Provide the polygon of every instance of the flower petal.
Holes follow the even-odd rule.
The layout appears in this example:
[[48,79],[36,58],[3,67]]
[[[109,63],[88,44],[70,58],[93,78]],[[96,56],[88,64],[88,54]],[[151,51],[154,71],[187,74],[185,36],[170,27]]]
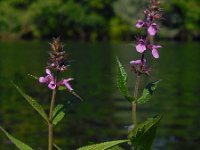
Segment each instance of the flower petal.
[[163,47],[160,45],[154,45],[153,44],[152,49],[156,49],[161,48]]
[[149,26],[148,31],[148,32],[151,36],[155,36],[156,32],[157,34],[158,28],[157,24],[153,23]]
[[56,88],[56,85],[54,81],[51,81],[48,85],[49,88],[53,90]]
[[159,54],[157,49],[152,49],[152,54],[154,58],[159,58]]
[[73,89],[69,83],[69,81],[75,80],[73,78],[69,78],[67,79],[62,80],[60,84],[63,85],[64,84],[66,88],[70,91],[74,90]]
[[64,79],[63,83],[64,82],[68,82],[74,80],[74,78],[67,78],[69,79]]
[[143,53],[146,49],[146,46],[143,44],[138,44],[137,46],[136,44],[136,49],[139,53]]
[[73,91],[73,89],[69,83],[67,82],[66,81],[65,86],[69,91]]
[[137,29],[138,28],[142,28],[144,26],[145,22],[142,20],[138,20],[136,24]]
[[45,78],[47,83],[48,82],[54,81],[54,77],[51,75],[47,75]]
[[49,75],[52,75],[50,69],[46,69],[46,73]]
[[39,77],[39,82],[42,83],[46,83],[47,81],[45,77]]
[[[129,63],[132,65],[142,65],[142,61],[140,59],[138,60],[134,60]],[[146,59],[143,59],[143,64],[146,65]]]
[[132,65],[138,65],[142,63],[141,60],[134,60],[129,63]]

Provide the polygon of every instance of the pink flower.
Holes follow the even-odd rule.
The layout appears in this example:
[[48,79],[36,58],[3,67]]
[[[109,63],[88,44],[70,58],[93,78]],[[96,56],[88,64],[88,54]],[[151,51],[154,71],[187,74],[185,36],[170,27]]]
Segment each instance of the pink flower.
[[145,22],[142,20],[138,20],[136,24],[137,29],[138,28],[141,28],[145,26]]
[[56,88],[56,85],[54,81],[51,81],[48,85],[49,88],[53,90],[54,89]]
[[59,82],[55,83],[55,81],[54,77],[49,69],[46,69],[46,71],[47,75],[45,77],[41,76],[43,77],[39,77],[39,81],[40,83],[44,83],[48,85],[49,88],[53,90],[58,86],[65,86],[70,92],[74,90],[73,89],[69,83],[69,81],[73,80],[73,78],[64,79]]
[[71,92],[72,90],[73,92],[73,89],[69,83],[69,81],[75,80],[72,78],[67,78],[69,79],[64,79],[58,84],[60,85],[64,85],[67,89],[68,90]]
[[151,36],[155,36],[155,35],[157,32],[159,28],[157,24],[156,23],[152,23],[148,28],[148,32]]
[[45,77],[41,76],[43,77],[39,77],[39,81],[40,83],[44,83],[48,84],[48,87],[53,90],[54,89],[56,88],[56,84],[53,76],[50,70],[48,69],[46,69],[46,71],[47,75]]
[[137,52],[142,53],[146,50],[146,46],[145,41],[144,39],[139,39],[138,41],[138,45],[137,43],[136,48]]
[[151,48],[153,57],[155,58],[159,58],[159,53],[157,49],[163,47],[159,45],[152,45]]

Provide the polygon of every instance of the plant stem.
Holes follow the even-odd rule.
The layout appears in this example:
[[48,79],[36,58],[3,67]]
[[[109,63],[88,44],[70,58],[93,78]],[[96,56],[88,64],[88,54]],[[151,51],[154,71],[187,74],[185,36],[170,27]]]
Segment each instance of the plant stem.
[[[48,130],[48,150],[53,150],[53,114],[54,106],[55,102],[56,92],[57,89],[55,88],[52,92],[50,107],[49,117]],[[55,78],[55,83],[57,82],[57,78],[58,74],[57,72]]]
[[134,89],[134,97],[135,101],[132,102],[132,118],[134,127],[138,126],[137,125],[137,116],[136,112],[137,108],[137,99],[139,86],[140,76],[139,72],[136,77]]

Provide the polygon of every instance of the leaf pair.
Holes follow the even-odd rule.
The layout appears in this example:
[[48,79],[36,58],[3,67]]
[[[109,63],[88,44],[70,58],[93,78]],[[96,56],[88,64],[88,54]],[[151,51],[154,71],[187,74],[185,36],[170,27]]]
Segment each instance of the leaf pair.
[[134,128],[132,130],[129,134],[128,136],[129,140],[123,140],[111,141],[98,144],[89,145],[89,146],[82,147],[76,150],[125,150],[117,145],[128,142],[134,147],[134,150],[150,150],[154,139],[155,137],[156,131],[161,119],[162,119],[162,115],[160,115],[158,116],[154,118],[150,118],[146,121],[140,124]]
[[64,105],[60,104],[58,104],[55,108],[53,112],[53,124],[56,125],[57,125],[57,123],[61,121],[64,117],[65,116],[65,112]]
[[[117,59],[117,85],[120,91],[126,99],[130,102],[135,101],[135,99],[129,95],[127,84],[128,77],[127,74],[125,70],[121,64],[118,58]],[[142,95],[138,100],[137,98],[137,103],[139,104],[143,104],[149,101],[153,94],[157,86],[160,81],[160,80],[157,81],[149,83],[143,91]]]

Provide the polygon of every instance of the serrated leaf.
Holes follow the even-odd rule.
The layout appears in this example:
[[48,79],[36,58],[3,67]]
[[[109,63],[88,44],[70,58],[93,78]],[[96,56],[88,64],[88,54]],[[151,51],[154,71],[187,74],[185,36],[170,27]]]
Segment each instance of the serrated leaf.
[[58,150],[63,150],[55,144],[53,146]]
[[0,128],[9,139],[15,144],[18,149],[23,150],[32,150],[34,149],[24,143],[17,139],[11,135],[5,130],[0,126]]
[[118,140],[114,141],[104,142],[99,144],[95,144],[79,148],[76,150],[107,150],[112,147],[122,143],[128,142],[128,140]]
[[129,95],[128,91],[127,82],[128,78],[127,74],[125,70],[121,64],[118,58],[117,59],[117,85],[120,91],[126,99],[130,102],[132,102],[134,99]]
[[144,104],[148,102],[151,98],[154,92],[157,87],[158,83],[162,80],[157,80],[159,81],[152,82],[147,85],[143,91],[142,95],[137,101],[138,104]]
[[156,130],[159,124],[161,119],[162,119],[162,115],[160,115],[154,118],[150,118],[146,121],[142,123],[141,123],[134,128],[133,129],[129,134],[128,137],[130,140],[131,144],[134,148],[134,150],[150,150],[154,139],[155,138]]
[[28,95],[23,92],[17,85],[13,84],[19,92],[29,103],[43,118],[44,119],[48,122],[49,122],[48,119],[48,118],[42,106],[34,99]]
[[64,105],[60,104],[56,106],[53,112],[53,124],[56,125],[57,125],[58,121],[59,122],[64,118],[65,114]]

